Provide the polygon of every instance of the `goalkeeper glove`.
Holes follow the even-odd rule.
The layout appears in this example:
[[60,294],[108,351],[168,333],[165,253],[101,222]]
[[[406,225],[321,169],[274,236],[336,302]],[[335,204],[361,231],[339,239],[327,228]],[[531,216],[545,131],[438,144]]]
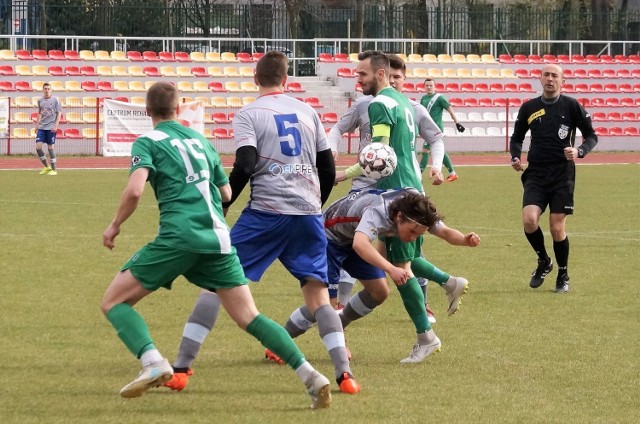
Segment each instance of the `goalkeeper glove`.
[[465,127],[463,126],[459,123],[457,123],[456,126],[457,130],[461,133],[463,133],[465,131]]

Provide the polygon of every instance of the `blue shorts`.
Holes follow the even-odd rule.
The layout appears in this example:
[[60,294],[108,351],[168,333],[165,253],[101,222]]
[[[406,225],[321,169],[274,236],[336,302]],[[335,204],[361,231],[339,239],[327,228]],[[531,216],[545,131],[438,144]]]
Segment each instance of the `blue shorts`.
[[371,280],[381,278],[385,278],[385,273],[380,269],[370,264],[364,260],[353,250],[352,245],[341,245],[328,241],[327,250],[328,272],[328,280],[330,284],[337,284],[340,280],[340,270],[344,269],[350,276],[359,280]]
[[232,245],[236,248],[237,253],[247,278],[257,282],[272,263],[278,259],[289,272],[302,283],[305,278],[309,277],[327,283],[327,261],[326,248],[327,242],[324,230],[322,215],[286,215],[269,213],[245,208],[232,228],[230,233]]
[[55,144],[56,136],[56,131],[50,130],[38,129],[36,135],[35,143],[44,143],[48,145],[53,145]]

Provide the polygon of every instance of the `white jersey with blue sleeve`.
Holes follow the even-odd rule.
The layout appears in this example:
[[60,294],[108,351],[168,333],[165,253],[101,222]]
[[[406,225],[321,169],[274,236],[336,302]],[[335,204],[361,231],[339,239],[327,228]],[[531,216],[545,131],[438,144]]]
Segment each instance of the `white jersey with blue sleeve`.
[[237,149],[244,146],[254,146],[258,153],[258,160],[250,182],[251,188],[250,199],[248,205],[250,209],[286,215],[321,215],[320,187],[316,162],[316,156],[319,151],[329,150],[329,146],[324,128],[316,111],[303,102],[281,93],[270,93],[262,96],[236,113],[232,122]]

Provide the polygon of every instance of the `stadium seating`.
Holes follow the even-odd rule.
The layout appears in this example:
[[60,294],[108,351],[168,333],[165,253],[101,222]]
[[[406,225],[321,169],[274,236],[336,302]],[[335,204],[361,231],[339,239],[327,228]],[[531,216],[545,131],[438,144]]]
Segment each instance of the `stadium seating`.
[[111,51],[109,55],[110,55],[111,59],[115,61],[129,61],[129,59],[124,51],[114,50],[115,51]]
[[161,61],[161,60],[156,53],[157,52],[151,51],[143,51],[142,54],[142,58],[147,62],[157,62]]
[[241,92],[242,90],[239,83],[236,81],[225,81],[224,86],[225,90],[229,92]]
[[206,62],[207,60],[203,52],[191,52],[189,55],[190,59],[195,62]]
[[[96,60],[96,58],[93,51],[89,50],[80,50],[78,53],[80,59],[85,60]],[[108,60],[111,60],[110,56]],[[101,60],[103,59],[98,59]]]
[[162,51],[158,53],[158,59],[164,62],[175,62],[176,60],[173,54],[173,53],[166,51]]
[[257,85],[252,81],[244,81],[240,83],[240,87],[243,92],[258,92],[259,90]]
[[9,65],[0,65],[0,76],[15,76],[16,74],[14,69],[13,66]]
[[[15,90],[18,91],[33,91],[32,86],[28,81],[18,81],[16,82],[15,83]],[[4,90],[7,91],[11,91],[9,90]],[[41,86],[40,89],[42,88]]]
[[198,77],[208,77],[209,75],[207,71],[204,67],[200,66],[196,66],[196,67],[191,68],[191,72],[193,76]]
[[142,92],[146,91],[146,88],[143,81],[135,80],[128,82],[128,87],[130,91]]
[[624,135],[631,136],[636,136],[640,135],[640,131],[638,128],[634,127],[625,127],[624,130]]
[[220,62],[222,61],[221,56],[219,52],[207,52],[205,56],[206,60],[212,62]]
[[208,89],[212,91],[213,92],[225,92],[227,91],[222,83],[222,82],[217,81],[213,81],[208,84]]
[[17,65],[15,68],[15,73],[20,76],[33,76],[33,74],[31,71],[31,67],[28,65]]
[[122,77],[126,77],[130,76],[129,71],[128,73],[127,67],[119,65],[115,65],[117,66],[112,66],[112,72],[114,76]]
[[291,92],[295,92],[297,93],[306,91],[302,88],[302,86],[300,82],[288,82],[285,87],[285,91]]
[[83,137],[78,128],[65,128],[64,131],[64,137],[67,138],[75,139],[79,139],[83,138]]
[[130,50],[126,52],[126,55],[129,61],[140,61],[140,62],[145,60],[141,53],[138,51],[132,50]]
[[233,137],[226,128],[214,128],[212,133],[214,138],[221,139],[232,139]]
[[145,66],[143,69],[143,71],[147,76],[152,77],[157,77],[161,76],[159,71],[157,67],[153,66]]
[[218,66],[211,66],[207,68],[207,71],[210,77],[218,78],[223,77],[225,77],[222,67]]
[[195,81],[193,84],[193,90],[199,92],[207,92],[211,91],[208,86],[208,84],[204,81]]
[[172,66],[161,66],[159,70],[159,72],[161,76],[166,77],[173,78],[177,76],[175,68]]
[[97,82],[91,81],[86,80],[81,82],[81,86],[84,91],[95,91],[99,90],[96,83]]
[[308,97],[304,99],[304,102],[310,106],[314,108],[321,108],[325,107],[321,104],[319,97],[315,97],[311,96],[313,97]]
[[220,124],[224,124],[231,123],[231,119],[229,119],[228,115],[222,112],[215,112],[211,114],[211,120],[213,123]]
[[220,55],[220,59],[224,62],[236,62],[238,61],[235,54],[232,52],[222,52]]
[[84,91],[80,81],[76,80],[67,80],[65,81],[64,82],[64,89],[67,91]]
[[177,89],[182,92],[191,92],[195,91],[190,81],[186,81],[182,80],[183,81],[178,81],[177,85]]
[[181,51],[176,51],[174,55],[175,60],[179,62],[190,62],[192,61],[188,53]]

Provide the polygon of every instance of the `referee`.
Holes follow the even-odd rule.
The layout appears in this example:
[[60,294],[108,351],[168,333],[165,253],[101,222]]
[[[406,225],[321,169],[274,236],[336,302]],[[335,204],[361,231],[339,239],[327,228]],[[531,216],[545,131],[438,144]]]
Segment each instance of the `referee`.
[[[568,270],[569,242],[565,229],[566,217],[573,214],[574,204],[575,170],[575,159],[585,157],[595,146],[598,140],[592,125],[590,116],[575,99],[561,94],[561,88],[564,83],[563,70],[558,65],[549,64],[544,66],[540,80],[543,89],[542,96],[527,101],[520,108],[510,142],[511,165],[515,171],[524,171],[521,177],[524,190],[522,216],[525,236],[538,256],[538,264],[531,277],[530,288],[538,288],[543,284],[545,277],[553,270],[553,262],[545,250],[544,236],[539,224],[541,214],[549,207],[549,222],[553,243],[553,248],[558,268],[555,293],[564,293],[570,291]],[[522,144],[528,130],[531,130],[531,142],[527,158],[528,166],[525,170],[521,162]],[[583,142],[579,147],[575,147],[576,127],[581,131]]]

